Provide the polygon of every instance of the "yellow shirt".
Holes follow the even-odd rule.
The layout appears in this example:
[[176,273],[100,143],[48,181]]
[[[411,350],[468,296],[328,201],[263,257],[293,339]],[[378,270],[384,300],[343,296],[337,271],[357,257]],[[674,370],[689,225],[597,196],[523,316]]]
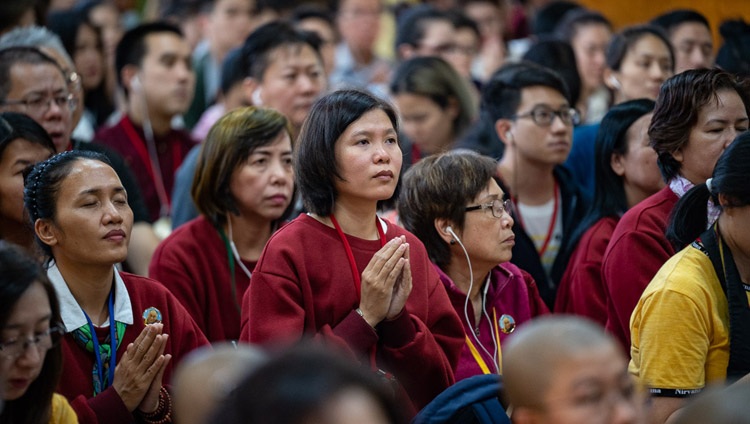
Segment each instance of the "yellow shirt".
[[724,382],[729,358],[729,316],[727,300],[710,259],[696,247],[688,246],[668,260],[655,276],[642,295],[631,317],[630,326],[632,344],[629,371],[652,389],[652,393],[659,395],[658,389],[678,390],[677,395],[688,394],[692,391],[701,389],[711,382]]
[[76,414],[65,397],[59,394],[55,393],[52,400],[52,409],[49,424],[78,424],[78,419]]

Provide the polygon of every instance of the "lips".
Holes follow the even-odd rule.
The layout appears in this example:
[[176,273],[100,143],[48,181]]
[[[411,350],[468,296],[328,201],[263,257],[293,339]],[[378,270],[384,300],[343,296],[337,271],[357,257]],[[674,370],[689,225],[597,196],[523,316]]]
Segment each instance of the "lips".
[[513,235],[503,240],[502,244],[507,244],[514,245],[515,243],[515,236]]
[[388,179],[393,179],[394,175],[392,171],[386,170],[385,170],[378,172],[374,177],[374,178],[379,179],[384,179],[384,180]]
[[107,233],[104,238],[108,240],[115,241],[122,241],[126,238],[126,234],[123,230],[119,229],[115,230],[112,230]]
[[17,391],[20,390],[25,390],[29,385],[31,381],[31,379],[9,379],[8,382],[10,387]]
[[282,205],[286,205],[288,201],[288,196],[283,194],[277,194],[266,197],[267,200],[274,205],[278,206]]

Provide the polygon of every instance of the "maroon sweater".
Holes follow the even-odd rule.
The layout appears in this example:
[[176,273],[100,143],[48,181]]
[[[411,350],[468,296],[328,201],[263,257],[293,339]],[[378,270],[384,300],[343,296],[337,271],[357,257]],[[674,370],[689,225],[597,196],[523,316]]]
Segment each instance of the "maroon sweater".
[[[240,335],[240,303],[250,281],[239,266],[235,263],[235,287],[232,289],[227,249],[217,230],[205,217],[201,216],[175,229],[173,233],[158,246],[150,263],[149,272],[150,277],[160,282],[172,292],[187,310],[210,341],[237,340]],[[244,261],[246,266],[250,271],[255,267],[255,263]]]
[[[142,316],[145,310],[150,307],[156,308],[162,313],[163,333],[169,335],[165,352],[173,356],[167,367],[163,379],[163,384],[167,384],[170,380],[174,367],[193,349],[209,343],[196,324],[182,306],[163,286],[147,278],[125,273],[121,273],[131,301],[135,324],[127,326],[123,339],[116,351],[118,364],[128,345],[134,341],[145,326]],[[79,418],[79,423],[105,423],[109,424],[132,423],[135,417],[128,411],[120,397],[111,385],[94,398],[92,372],[95,360],[94,355],[83,348],[73,338],[72,333],[67,333],[63,339],[62,345],[64,366],[62,375],[57,391],[68,399]],[[100,343],[104,341],[110,330],[106,328],[96,328]]]
[[571,257],[564,275],[559,286],[555,306],[555,312],[573,314],[587,317],[605,326],[607,318],[607,311],[605,290],[601,274],[603,257],[618,220],[613,217],[604,217],[598,221],[585,232],[581,238]]
[[607,314],[606,329],[618,339],[629,356],[630,348],[630,317],[642,293],[661,267],[675,252],[665,235],[670,214],[678,199],[668,185],[658,192],[639,203],[625,213],[617,225],[604,255],[602,266],[602,276],[607,294]]
[[[126,115],[118,124],[101,130],[96,133],[95,142],[106,146],[120,154],[136,178],[145,204],[149,213],[152,222],[159,218],[160,204],[155,182],[150,173],[151,168],[148,156],[139,154],[148,151],[142,128],[134,125]],[[173,130],[162,136],[155,137],[155,141],[161,174],[165,187],[167,196],[171,198],[174,180],[174,174],[184,158],[195,144],[186,131]],[[130,128],[134,130],[136,137],[131,137]]]
[[[243,300],[241,340],[256,343],[292,343],[307,334],[342,348],[358,359],[367,356],[371,349],[377,349],[377,366],[393,373],[407,393],[415,410],[419,410],[454,382],[454,373],[464,341],[463,329],[443,285],[428,258],[422,242],[406,230],[389,223],[386,233],[387,240],[404,234],[409,245],[413,288],[403,312],[394,320],[381,322],[375,331],[355,310],[359,304],[360,294],[355,287],[350,266],[342,243],[336,231],[306,215],[302,215],[272,235],[253,273],[252,283]],[[372,257],[381,247],[380,240],[366,240],[347,235],[359,272],[363,271]]]

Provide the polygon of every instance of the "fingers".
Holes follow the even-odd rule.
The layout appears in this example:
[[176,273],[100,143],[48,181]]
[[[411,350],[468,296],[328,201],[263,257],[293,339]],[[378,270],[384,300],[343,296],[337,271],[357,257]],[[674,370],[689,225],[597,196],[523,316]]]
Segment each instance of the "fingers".
[[139,337],[143,336],[139,344],[138,341],[134,342],[135,350],[133,353],[133,360],[136,362],[141,362],[144,357],[160,334],[163,328],[163,324],[150,324],[144,329]]
[[375,254],[370,261],[364,272],[371,271],[377,274],[383,266],[394,254],[404,242],[405,238],[401,236],[392,239],[388,242],[379,250]]
[[158,361],[161,356],[162,358],[166,345],[166,341],[169,335],[163,334],[155,336],[153,343],[150,345],[143,355],[138,368],[142,370],[148,369],[151,365]]

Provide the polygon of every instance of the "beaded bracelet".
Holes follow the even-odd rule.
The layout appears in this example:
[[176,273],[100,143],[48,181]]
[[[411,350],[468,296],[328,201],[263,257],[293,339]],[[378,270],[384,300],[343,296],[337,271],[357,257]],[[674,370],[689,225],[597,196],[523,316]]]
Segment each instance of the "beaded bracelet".
[[162,424],[171,423],[172,404],[170,395],[166,388],[163,385],[160,389],[158,406],[155,411],[148,413],[138,411],[140,415],[147,424]]

